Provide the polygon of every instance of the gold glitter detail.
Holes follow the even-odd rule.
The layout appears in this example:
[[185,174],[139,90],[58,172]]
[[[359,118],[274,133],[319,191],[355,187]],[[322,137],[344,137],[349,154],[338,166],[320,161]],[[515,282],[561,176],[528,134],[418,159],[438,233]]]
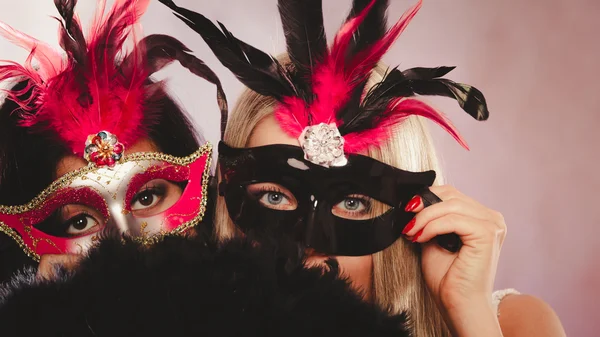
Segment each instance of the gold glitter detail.
[[0,222],[0,232],[2,232],[14,240],[25,253],[27,256],[31,257],[34,261],[39,262],[40,260],[40,255],[37,254],[26,245],[20,235],[14,230],[2,222]]
[[[162,231],[149,237],[142,236],[131,238],[135,241],[143,244],[144,245],[151,245],[159,242],[167,236],[178,236],[183,234],[191,228],[199,224],[203,219],[205,214],[208,201],[208,185],[210,174],[210,169],[212,160],[211,149],[208,155],[202,179],[202,197],[200,202],[198,215],[189,221],[183,223],[176,228],[169,232]],[[185,164],[179,165],[184,167]]]
[[[209,141],[189,156],[183,157],[177,157],[167,154],[155,152],[140,152],[127,155],[123,157],[119,163],[133,162],[145,160],[157,160],[181,166],[186,166],[193,162],[204,155],[208,154],[205,168],[202,179],[202,198],[199,213],[194,219],[182,224],[169,233],[162,232],[148,238],[142,238],[143,244],[149,244],[160,241],[164,237],[168,235],[180,235],[187,230],[195,225],[202,220],[206,211],[208,188],[208,182],[210,175],[210,168],[212,160],[212,146]],[[105,168],[103,167],[97,167],[93,162],[89,162],[87,166],[68,173],[53,182],[51,185],[41,192],[27,204],[11,206],[0,205],[0,212],[6,214],[15,215],[28,212],[37,208],[45,202],[47,198],[58,190],[67,186],[80,177],[86,180],[85,175],[91,172]],[[14,240],[28,256],[38,263],[41,257],[33,251],[26,245],[20,235],[14,230],[2,222],[0,222],[0,232],[2,232]],[[45,241],[56,247],[54,243],[46,239]],[[97,179],[99,182],[101,178],[100,174]],[[34,247],[39,240],[34,242]]]

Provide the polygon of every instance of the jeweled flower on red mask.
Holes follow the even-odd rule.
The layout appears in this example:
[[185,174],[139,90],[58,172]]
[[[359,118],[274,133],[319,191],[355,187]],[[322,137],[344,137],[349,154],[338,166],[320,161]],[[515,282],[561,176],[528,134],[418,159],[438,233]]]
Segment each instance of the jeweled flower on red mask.
[[85,144],[85,159],[92,162],[98,167],[107,166],[112,167],[123,158],[124,145],[118,141],[117,137],[111,133],[106,131],[102,131],[96,134],[89,135]]

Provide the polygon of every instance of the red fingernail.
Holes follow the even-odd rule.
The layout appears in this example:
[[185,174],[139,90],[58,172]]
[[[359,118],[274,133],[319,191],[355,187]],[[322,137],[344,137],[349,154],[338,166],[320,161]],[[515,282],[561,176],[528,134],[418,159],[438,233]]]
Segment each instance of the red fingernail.
[[421,203],[421,199],[420,196],[415,196],[408,202],[405,208],[406,213],[407,212],[410,212],[417,208]]
[[402,232],[402,234],[406,234],[408,232],[415,226],[416,220],[414,217],[405,227]]
[[423,233],[423,229],[421,230],[416,234],[412,240],[413,243],[415,243],[422,234]]

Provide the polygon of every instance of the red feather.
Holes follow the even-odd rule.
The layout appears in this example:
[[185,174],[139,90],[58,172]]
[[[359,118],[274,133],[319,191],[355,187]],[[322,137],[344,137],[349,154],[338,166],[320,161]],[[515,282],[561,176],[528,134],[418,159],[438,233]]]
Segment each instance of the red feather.
[[364,78],[369,75],[372,70],[405,29],[418,12],[422,5],[422,0],[419,0],[413,7],[406,11],[396,24],[387,32],[383,39],[375,43],[370,47],[360,52],[354,57],[352,59],[349,66],[351,78]]
[[414,115],[421,116],[431,120],[438,124],[454,137],[465,149],[470,150],[467,144],[450,120],[440,112],[423,102],[415,99],[405,98],[399,98],[390,103],[389,112],[371,129],[356,133],[351,133],[344,136],[344,150],[348,153],[360,153],[372,146],[378,146],[389,139],[394,131],[395,127],[401,123],[407,118]]
[[[22,77],[30,81],[29,85],[33,88],[34,94],[30,100],[20,102],[18,97],[26,91],[9,92],[8,97],[18,103],[27,113],[22,122],[23,126],[41,125],[56,132],[75,154],[82,154],[87,136],[105,130],[116,135],[122,144],[130,145],[147,134],[144,122],[152,119],[144,115],[144,103],[149,90],[144,84],[149,75],[144,66],[142,53],[134,48],[133,53],[141,53],[137,60],[141,63],[125,76],[118,67],[125,42],[132,37],[132,30],[148,7],[149,0],[116,0],[109,12],[105,13],[105,0],[100,0],[87,39],[87,46],[80,46],[88,52],[83,65],[70,58],[65,62],[60,54],[49,47],[32,38],[1,25],[0,32],[14,42],[30,50],[31,54],[23,67],[12,62],[0,67],[0,80]],[[39,61],[39,68],[35,71],[31,65],[32,57]]]
[[[297,103],[290,105],[290,98],[285,98],[276,114],[278,120],[283,123],[280,127],[292,137],[299,137],[303,129],[309,125],[337,122],[335,117],[337,110],[347,102],[358,81],[348,76],[345,60],[345,54],[354,33],[363,21],[376,0],[372,0],[370,4],[357,16],[345,23],[335,36],[333,45],[328,53],[324,56],[324,60],[316,67],[312,77],[312,91],[315,95],[315,99],[306,112],[306,104]],[[298,118],[298,115],[309,114],[311,118]],[[287,113],[291,116],[283,116]],[[369,75],[365,74],[363,78]]]
[[[347,103],[358,84],[368,79],[373,69],[390,47],[397,39],[420,9],[423,4],[420,0],[402,16],[399,20],[385,35],[382,39],[353,55],[348,55],[350,44],[354,35],[377,0],[372,0],[358,15],[346,22],[338,32],[330,50],[314,71],[312,81],[315,98],[308,109],[300,99],[286,98],[276,111],[276,116],[283,130],[293,137],[298,137],[306,126],[334,122],[339,126],[342,122],[336,119],[337,112]],[[371,146],[378,146],[389,138],[395,127],[409,116],[416,115],[430,119],[440,125],[448,132],[463,146],[468,149],[467,144],[449,120],[442,114],[426,104],[418,100],[401,97],[392,101],[386,110],[368,130],[344,135],[345,142],[344,149],[346,153],[359,153]]]
[[301,99],[297,97],[286,97],[283,104],[279,104],[274,113],[275,116],[281,128],[291,137],[298,138],[306,125],[309,125],[309,115],[310,113],[306,106],[306,103]]
[[4,23],[0,22],[0,35],[15,44],[29,51],[30,51],[30,56],[23,66],[31,72],[33,72],[33,68],[32,64],[33,58],[39,62],[38,79],[45,80],[57,75],[64,67],[62,55],[53,49],[51,46],[32,37],[16,30]]

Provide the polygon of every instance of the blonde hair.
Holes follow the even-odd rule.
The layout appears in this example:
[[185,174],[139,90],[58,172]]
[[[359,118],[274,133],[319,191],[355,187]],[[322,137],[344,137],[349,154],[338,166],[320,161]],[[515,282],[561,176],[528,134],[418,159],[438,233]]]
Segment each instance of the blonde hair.
[[[422,277],[420,266],[420,253],[406,240],[400,239],[388,248],[373,255],[373,299],[380,305],[396,313],[405,310],[410,313],[410,323],[414,337],[435,336],[451,336],[435,303],[429,293]],[[421,117],[414,116],[409,118],[399,126],[391,139],[378,148],[370,148],[366,155],[390,165],[410,171],[434,170],[439,174],[435,184],[442,184],[441,172],[432,141],[424,121]],[[241,94],[231,114],[223,140],[232,147],[246,147],[256,125],[272,113],[277,101],[247,89]],[[226,239],[236,235],[238,231],[228,215],[224,197],[218,196],[215,215],[215,235],[220,239]],[[381,80],[386,68],[380,64],[374,71],[366,88],[370,87]],[[284,64],[288,63],[286,55],[278,58]]]

